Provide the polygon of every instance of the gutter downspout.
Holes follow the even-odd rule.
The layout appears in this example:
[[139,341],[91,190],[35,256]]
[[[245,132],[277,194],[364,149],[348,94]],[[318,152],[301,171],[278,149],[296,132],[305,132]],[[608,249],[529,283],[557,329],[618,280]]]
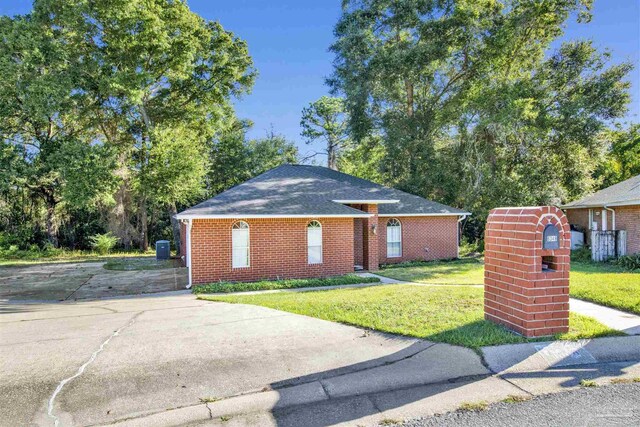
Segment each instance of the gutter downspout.
[[603,208],[606,210],[610,211],[612,214],[612,230],[615,231],[616,229],[616,218],[615,214],[616,214],[615,210],[605,205],[603,205]]
[[457,258],[461,257],[460,256],[460,248],[461,234],[461,230],[460,223],[464,220],[465,220],[468,215],[469,217],[469,214],[464,214],[459,217],[459,218],[457,222]]
[[192,256],[191,255],[191,237],[192,219],[188,219],[186,226],[186,245],[188,276],[188,283],[186,287],[189,290],[192,286],[192,271],[191,264],[192,266],[191,260]]

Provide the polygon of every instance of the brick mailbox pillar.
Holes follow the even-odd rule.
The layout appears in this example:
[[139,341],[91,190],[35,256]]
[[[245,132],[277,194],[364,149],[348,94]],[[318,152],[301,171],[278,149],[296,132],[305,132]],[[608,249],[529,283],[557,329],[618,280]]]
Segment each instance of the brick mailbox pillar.
[[564,213],[556,207],[542,206],[543,207],[498,208],[491,211],[487,221],[485,235],[485,319],[505,326],[526,337],[538,337],[567,332],[569,325],[569,278],[570,256],[570,228]]

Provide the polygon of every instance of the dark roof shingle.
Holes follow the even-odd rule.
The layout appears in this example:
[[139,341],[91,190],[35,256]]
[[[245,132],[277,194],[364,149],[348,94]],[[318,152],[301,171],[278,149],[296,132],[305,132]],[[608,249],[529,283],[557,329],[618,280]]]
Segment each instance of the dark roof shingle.
[[255,216],[368,216],[363,212],[334,200],[365,201],[378,201],[380,215],[410,214],[447,215],[467,214],[466,212],[434,202],[406,193],[323,167],[303,165],[281,165],[180,213],[178,217],[193,216],[228,216],[232,217]]
[[579,200],[564,205],[563,208],[579,208],[608,206],[640,204],[640,174],[627,180],[601,190],[591,195]]

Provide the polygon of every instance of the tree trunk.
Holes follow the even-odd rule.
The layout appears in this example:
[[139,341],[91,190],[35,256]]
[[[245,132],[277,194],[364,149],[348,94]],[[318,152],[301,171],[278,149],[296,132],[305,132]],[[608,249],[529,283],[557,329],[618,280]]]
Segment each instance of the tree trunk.
[[53,203],[48,200],[47,202],[46,215],[46,219],[47,237],[49,242],[53,247],[58,248],[59,244],[57,233],[58,231],[57,221],[55,213],[56,204],[54,201]]
[[406,102],[407,114],[410,117],[412,117],[414,112],[414,89],[413,85],[409,80],[405,80],[405,86],[407,94]]
[[141,198],[139,209],[140,209],[140,249],[145,252],[148,250],[148,219],[147,214],[146,195]]
[[177,256],[182,256],[181,248],[180,224],[175,216],[177,213],[177,209],[175,203],[171,203],[169,206],[169,213],[171,222],[173,237],[174,242]]
[[333,170],[338,170],[337,163],[337,156],[335,147],[331,144],[330,143],[327,151],[328,153],[328,167]]

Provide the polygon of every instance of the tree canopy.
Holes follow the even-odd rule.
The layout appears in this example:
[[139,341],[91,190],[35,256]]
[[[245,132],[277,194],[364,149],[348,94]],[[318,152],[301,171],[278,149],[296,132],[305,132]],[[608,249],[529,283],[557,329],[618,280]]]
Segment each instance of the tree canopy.
[[[590,41],[571,41],[552,49],[552,42],[561,36],[566,19],[589,20],[591,0],[510,1],[476,0],[348,0],[343,2],[343,14],[335,28],[336,39],[331,49],[335,53],[334,74],[327,80],[335,94],[344,96],[350,134],[356,144],[371,144],[372,137],[380,139],[384,152],[377,166],[383,182],[420,195],[464,208],[474,213],[474,220],[482,223],[489,209],[506,205],[557,204],[577,198],[595,187],[594,173],[606,152],[602,134],[626,113],[629,100],[629,83],[625,80],[632,67],[630,63],[610,64],[608,52],[599,52]],[[363,158],[351,158],[350,163],[361,163]],[[472,228],[476,238],[481,228]]]

